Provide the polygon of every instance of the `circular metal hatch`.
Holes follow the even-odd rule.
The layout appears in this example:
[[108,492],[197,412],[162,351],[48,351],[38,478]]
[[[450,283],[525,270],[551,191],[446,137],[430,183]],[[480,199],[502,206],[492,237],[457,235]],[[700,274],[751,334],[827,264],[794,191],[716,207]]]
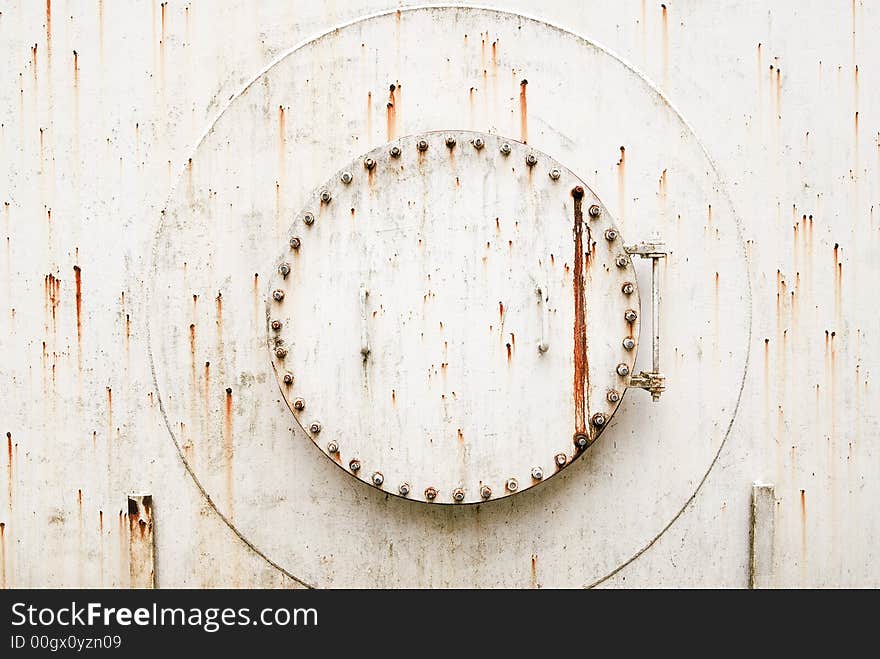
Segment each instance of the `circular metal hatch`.
[[269,289],[267,323],[269,352],[284,397],[305,434],[347,473],[388,493],[430,503],[478,503],[522,492],[561,471],[598,438],[619,405],[634,365],[639,331],[639,299],[634,270],[609,212],[589,187],[560,163],[520,142],[485,133],[451,130],[408,136],[375,149],[340,171],[319,188],[295,218]]

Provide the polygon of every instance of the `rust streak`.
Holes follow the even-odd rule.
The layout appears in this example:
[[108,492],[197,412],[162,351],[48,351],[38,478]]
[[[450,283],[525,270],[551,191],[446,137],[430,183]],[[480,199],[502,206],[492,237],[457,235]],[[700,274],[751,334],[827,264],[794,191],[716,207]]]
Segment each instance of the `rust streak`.
[[81,355],[82,343],[82,325],[81,321],[82,303],[82,292],[81,269],[79,265],[73,265],[75,284],[75,304],[76,316],[77,338],[78,350]]
[[5,528],[6,524],[0,521],[0,588],[4,589],[4,590],[8,588],[7,578],[6,557]]
[[14,471],[13,448],[13,444],[11,432],[6,432],[7,442],[7,484],[8,506],[11,513],[13,506],[14,480]]
[[521,140],[524,144],[528,142],[528,123],[527,100],[527,95],[526,91],[528,80],[524,79],[520,82],[519,104],[520,106],[520,124]]
[[[574,202],[574,272],[573,283],[574,305],[574,318],[573,341],[575,434],[586,434],[586,388],[588,376],[586,320],[584,281],[583,233],[584,225],[582,206],[584,190],[578,185],[571,191]],[[587,240],[589,244],[589,234]]]
[[397,86],[392,83],[389,88],[389,96],[386,107],[386,137],[388,141],[395,139],[397,130],[397,100],[395,96]]
[[226,388],[224,423],[223,430],[224,452],[224,457],[226,473],[226,482],[228,502],[228,514],[231,520],[233,512],[233,479],[234,475],[233,466],[234,451],[233,440],[233,403],[232,388]]

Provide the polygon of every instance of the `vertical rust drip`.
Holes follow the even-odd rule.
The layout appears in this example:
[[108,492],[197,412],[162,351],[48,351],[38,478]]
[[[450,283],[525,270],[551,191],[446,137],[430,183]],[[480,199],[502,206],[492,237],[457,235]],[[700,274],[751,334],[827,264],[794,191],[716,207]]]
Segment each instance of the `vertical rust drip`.
[[519,106],[520,104],[520,124],[521,140],[524,144],[528,142],[528,122],[527,99],[526,89],[528,82],[525,78],[520,83]]
[[129,495],[128,500],[129,542],[129,560],[130,588],[155,588],[155,565],[154,528],[152,502],[152,495]]
[[75,289],[75,304],[76,316],[77,338],[78,356],[81,356],[82,346],[81,347],[82,337],[81,315],[82,309],[82,292],[81,269],[79,265],[74,265]]
[[583,229],[584,225],[582,205],[584,189],[577,185],[572,191],[574,202],[574,274],[573,278],[574,310],[573,352],[574,370],[574,380],[573,384],[575,421],[575,435],[586,435],[586,418],[587,414],[586,403],[586,387],[588,380],[587,342],[584,279]]

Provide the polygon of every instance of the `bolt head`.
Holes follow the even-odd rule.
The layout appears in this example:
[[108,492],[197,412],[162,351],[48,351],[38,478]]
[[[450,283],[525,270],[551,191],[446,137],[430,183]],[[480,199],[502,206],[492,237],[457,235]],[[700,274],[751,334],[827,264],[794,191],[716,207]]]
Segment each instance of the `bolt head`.
[[303,216],[303,222],[308,226],[313,225],[315,221],[315,217],[313,213],[309,212],[305,212]]
[[452,148],[456,145],[456,138],[450,135],[445,138],[445,143],[447,147]]
[[392,146],[389,152],[392,158],[399,158],[401,155],[401,150],[399,146]]
[[427,500],[432,501],[436,498],[438,494],[438,490],[433,487],[429,487],[424,491],[424,495]]
[[282,328],[282,323],[279,319],[275,319],[271,321],[270,325],[272,330],[274,331],[278,331]]
[[638,315],[636,311],[632,309],[626,309],[624,316],[626,321],[631,323],[636,321]]
[[291,385],[294,381],[294,376],[290,373],[288,372],[283,375],[283,380],[284,384],[289,385]]
[[375,166],[375,161],[372,157],[368,157],[364,159],[363,163],[364,167],[368,170],[372,170]]
[[452,495],[454,501],[459,502],[463,501],[465,497],[465,493],[463,488],[454,488]]
[[287,354],[287,350],[284,346],[280,345],[275,347],[274,352],[279,359],[283,359]]
[[272,296],[275,301],[279,301],[279,302],[283,300],[285,295],[284,291],[280,289],[277,289],[273,291]]
[[372,474],[371,479],[372,483],[377,487],[381,486],[384,482],[384,475],[380,472],[377,471]]
[[516,492],[518,489],[518,481],[514,478],[509,478],[505,483],[505,487],[508,491],[512,492]]
[[404,482],[399,485],[398,490],[399,494],[403,496],[407,496],[411,491],[411,487],[409,483]]
[[590,217],[595,219],[601,216],[601,206],[594,204],[589,207],[588,213]]
[[332,198],[332,193],[327,189],[323,189],[320,194],[320,198],[321,202],[326,204],[330,202]]
[[531,471],[531,477],[535,480],[539,480],[543,479],[544,475],[543,469],[540,467],[533,467]]
[[622,342],[624,349],[629,350],[633,350],[636,344],[632,337],[625,337]]
[[617,374],[622,377],[629,375],[630,371],[629,367],[626,363],[621,363],[617,365],[616,370]]
[[577,448],[582,450],[586,448],[589,444],[589,440],[588,436],[584,433],[577,433],[574,437],[574,442]]
[[551,169],[548,175],[554,181],[559,179],[561,175],[560,169],[556,168],[552,168],[554,169]]
[[317,434],[321,432],[322,428],[322,426],[320,422],[316,421],[310,424],[309,429],[313,434]]
[[[484,139],[478,137],[473,140],[473,146],[478,150],[482,149],[485,145]],[[503,146],[502,144],[502,153],[504,153]],[[509,152],[509,144],[508,147],[508,154]]]
[[606,396],[606,400],[611,403],[616,403],[620,401],[620,395],[618,391],[612,389],[607,392]]
[[345,184],[349,184],[353,181],[353,177],[352,173],[348,171],[343,171],[340,177],[340,180]]
[[526,157],[525,161],[527,165],[527,166],[532,167],[536,165],[538,161],[537,156],[534,156],[536,155],[530,153]]
[[597,413],[592,416],[591,420],[593,425],[597,427],[602,427],[606,424],[607,420],[606,416],[602,413]]
[[282,277],[287,277],[291,270],[289,263],[283,263],[279,265],[278,270]]
[[361,464],[359,460],[355,458],[350,461],[349,466],[349,467],[352,472],[356,472],[360,470],[361,466]]
[[628,257],[624,254],[621,254],[616,257],[615,262],[618,267],[624,268],[628,265],[629,261]]
[[339,452],[339,447],[337,442],[335,441],[330,441],[327,445],[327,449],[328,453],[333,454],[335,454]]
[[295,250],[298,250],[301,246],[301,239],[295,236],[290,238],[290,247]]
[[603,233],[607,241],[612,242],[618,238],[618,233],[615,229],[609,228]]
[[557,466],[560,467],[564,466],[567,462],[567,455],[563,453],[559,453],[554,456],[554,461]]
[[634,291],[634,285],[630,282],[625,282],[622,286],[621,291],[626,295],[631,295]]
[[305,406],[305,400],[302,398],[296,398],[293,404],[294,409],[298,411],[300,411],[304,410]]
[[505,142],[500,145],[499,150],[502,155],[506,156],[510,154],[511,152],[511,145]]
[[489,499],[492,495],[492,491],[490,487],[486,485],[483,485],[480,490],[481,498],[485,500]]
[[418,151],[423,152],[427,151],[427,150],[429,146],[428,142],[424,139],[420,139],[417,143],[417,147]]

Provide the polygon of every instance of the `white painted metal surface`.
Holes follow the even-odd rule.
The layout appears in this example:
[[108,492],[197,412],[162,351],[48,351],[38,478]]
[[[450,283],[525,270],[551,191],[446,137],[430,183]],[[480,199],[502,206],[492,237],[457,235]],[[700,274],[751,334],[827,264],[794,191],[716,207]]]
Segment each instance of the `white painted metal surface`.
[[[3,586],[134,585],[127,494],[152,493],[156,585],[479,586],[749,585],[752,482],[774,482],[776,512],[770,565],[761,562],[762,585],[880,585],[873,549],[878,540],[878,394],[871,378],[880,363],[880,321],[861,292],[878,277],[880,175],[878,45],[864,37],[880,28],[878,8],[864,2],[804,7],[799,3],[565,3],[509,2],[499,9],[390,7],[377,3],[89,3],[12,3],[0,14],[0,130],[2,223],[0,340],[6,487],[0,493]],[[629,242],[660,232],[672,252],[660,267],[664,290],[662,359],[669,389],[656,404],[642,391],[629,392],[600,440],[579,460],[540,488],[479,507],[419,506],[353,481],[318,453],[286,408],[266,348],[266,299],[289,225],[319,185],[359,155],[409,134],[470,129],[525,141],[579,175],[604,202]],[[643,292],[650,281],[650,263],[634,263]],[[649,371],[650,353],[641,351],[635,368]]]

